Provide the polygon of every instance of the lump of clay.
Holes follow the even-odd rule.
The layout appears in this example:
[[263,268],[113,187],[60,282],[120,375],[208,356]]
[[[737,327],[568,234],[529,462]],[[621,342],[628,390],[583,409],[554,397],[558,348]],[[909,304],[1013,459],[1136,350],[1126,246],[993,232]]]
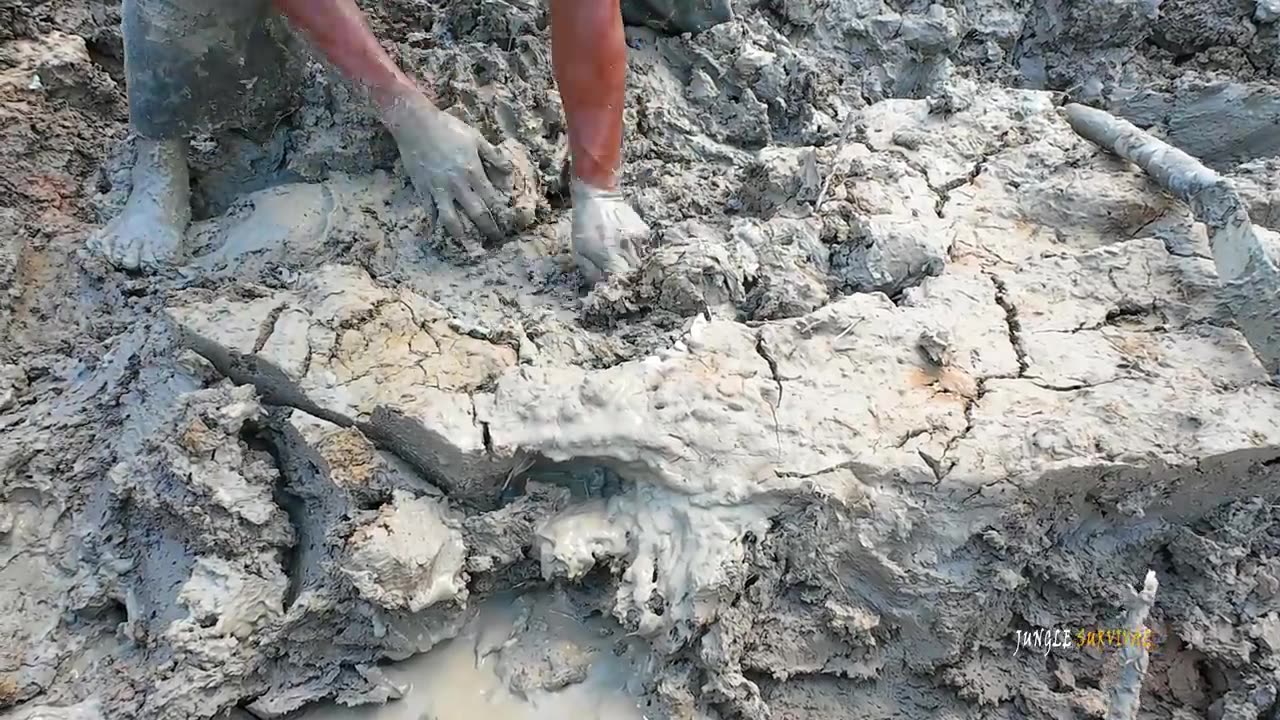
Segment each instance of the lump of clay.
[[4,716],[10,720],[101,720],[105,717],[100,701],[92,699],[70,706],[51,706],[45,705],[29,706],[16,710]]
[[388,608],[401,608],[417,612],[443,600],[466,596],[466,587],[462,572],[466,554],[460,530],[452,526],[439,503],[428,497],[416,498],[402,491],[396,491],[393,502],[385,506],[373,522],[357,528],[348,542],[350,553],[344,570],[363,597]]
[[542,195],[537,179],[537,172],[527,148],[515,139],[508,139],[499,145],[499,150],[511,159],[513,172],[500,183],[499,190],[508,194],[509,204],[494,209],[495,217],[499,227],[510,237],[527,229],[535,222],[537,206]]
[[108,73],[91,60],[87,44],[81,36],[54,31],[44,38],[43,46],[34,50],[39,53],[36,70],[39,86],[52,96],[76,102],[113,103],[116,86]]
[[732,12],[729,0],[624,0],[622,4],[623,19],[629,24],[646,26],[669,34],[699,33],[732,19]]
[[[191,575],[175,599],[187,608],[191,616],[184,622],[193,623],[191,629],[210,628],[213,635],[235,637],[241,640],[247,639],[266,622],[279,620],[283,613],[283,606],[288,582],[278,563],[265,556],[251,557],[248,562],[231,562],[214,556],[196,558]],[[179,623],[169,631],[180,633],[186,629]]]
[[747,315],[754,320],[769,320],[800,316],[824,306],[830,299],[827,279],[828,267],[828,251],[819,238],[819,224],[812,219],[800,220],[785,218],[775,218],[767,222],[746,219],[735,223],[731,232],[735,241],[753,249],[760,261],[756,281],[748,293],[743,306]]
[[926,277],[939,275],[944,268],[949,242],[937,224],[894,217],[885,219],[870,219],[859,224],[854,233],[854,239],[834,247],[831,256],[832,271],[848,292],[882,292],[892,297],[906,289],[917,285]]
[[583,681],[587,678],[596,653],[593,649],[564,636],[548,623],[545,618],[531,616],[524,631],[514,643],[504,649],[498,659],[496,670],[505,681],[512,692],[524,698],[539,690],[553,692]]
[[1254,20],[1258,23],[1266,24],[1280,20],[1280,0],[1259,0],[1255,9],[1254,16]]
[[1152,40],[1156,45],[1177,55],[1191,55],[1216,46],[1233,46],[1244,47],[1255,31],[1248,19],[1254,8],[1253,0],[1168,0],[1158,4],[1159,16],[1155,23]]
[[732,307],[744,299],[746,280],[755,274],[756,260],[754,253],[744,244],[727,241],[723,232],[696,221],[688,221],[672,228],[665,234],[663,245],[649,257],[642,270],[641,283],[653,290],[657,307],[682,315],[691,315],[708,310]]
[[18,395],[27,388],[28,383],[26,375],[18,365],[0,365],[0,411],[8,410],[15,405]]
[[900,27],[900,40],[908,47],[925,56],[941,55],[953,52],[958,44],[963,31],[955,11],[935,3],[925,14],[903,17]]
[[684,317],[705,313],[725,317],[735,317],[739,305],[745,300],[747,284],[756,276],[758,261],[753,250],[741,241],[728,239],[724,231],[692,219],[676,225],[666,231],[658,248],[646,258],[638,272],[616,286],[603,288],[588,299],[584,312],[587,319],[597,322],[642,311],[662,310]]

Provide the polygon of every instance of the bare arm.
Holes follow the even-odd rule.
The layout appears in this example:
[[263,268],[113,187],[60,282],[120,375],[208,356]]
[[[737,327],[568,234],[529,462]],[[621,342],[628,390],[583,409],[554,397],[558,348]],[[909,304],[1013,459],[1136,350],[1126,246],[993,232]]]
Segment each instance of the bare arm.
[[398,100],[421,95],[421,90],[400,69],[381,46],[372,32],[364,15],[353,0],[273,0],[275,7],[297,28],[303,31],[309,39],[338,70],[351,81],[367,91],[379,109],[385,111]]
[[625,98],[626,48],[619,0],[551,0],[552,65],[565,111],[575,176],[590,186],[605,190],[616,189],[623,130],[623,106]]

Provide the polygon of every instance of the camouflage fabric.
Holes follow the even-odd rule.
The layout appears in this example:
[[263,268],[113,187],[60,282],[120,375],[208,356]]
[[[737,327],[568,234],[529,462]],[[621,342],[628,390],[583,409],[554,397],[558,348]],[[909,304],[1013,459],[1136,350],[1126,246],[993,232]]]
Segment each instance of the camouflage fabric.
[[624,21],[629,24],[646,26],[667,34],[699,33],[731,19],[732,13],[729,0],[622,0]]
[[124,0],[122,9],[128,101],[132,128],[142,136],[155,139],[170,139],[201,131],[212,132],[230,127],[253,129],[271,125],[292,107],[298,67],[293,37],[265,0]]

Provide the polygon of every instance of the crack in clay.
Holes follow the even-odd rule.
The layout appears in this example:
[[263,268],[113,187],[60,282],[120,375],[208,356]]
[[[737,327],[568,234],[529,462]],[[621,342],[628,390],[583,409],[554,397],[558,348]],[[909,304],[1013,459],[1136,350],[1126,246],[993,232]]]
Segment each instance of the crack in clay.
[[471,407],[471,415],[473,426],[477,427],[481,432],[481,442],[486,454],[490,456],[494,455],[493,441],[491,433],[490,424],[486,421],[479,420],[478,409],[476,403],[475,394],[469,396]]
[[974,413],[978,403],[986,393],[986,378],[978,378],[977,384],[978,391],[976,396],[966,402],[964,410],[965,426],[961,431],[948,440],[944,447],[940,458],[934,462],[930,462],[928,458],[924,458],[934,474],[937,481],[942,482],[955,466],[955,461],[950,456],[960,442],[966,438],[973,430],[975,425]]
[[973,183],[982,173],[990,159],[1016,146],[1007,144],[1007,140],[1011,131],[1007,130],[996,141],[998,146],[981,154],[964,177],[955,178],[945,183],[941,186],[934,186],[928,182],[927,168],[916,168],[921,170],[931,191],[936,195],[935,206],[935,214],[940,219],[945,218],[945,206],[949,202],[951,192],[960,187]]
[[1020,336],[1021,328],[1016,308],[1008,296],[1008,289],[1005,283],[997,274],[984,270],[983,272],[992,283],[995,289],[995,301],[1003,310],[1006,322],[1008,339],[1014,349],[1019,368],[1017,377],[1024,377],[1029,367],[1029,362],[1025,347]]
[[915,438],[929,434],[933,428],[912,429],[905,433],[892,444],[894,448],[901,449],[909,442]]
[[755,351],[766,363],[769,368],[771,376],[776,385],[777,395],[777,401],[769,403],[773,421],[778,457],[782,457],[781,428],[778,416],[778,412],[782,404],[784,388],[782,379],[779,373],[777,361],[773,358],[767,347],[764,337],[764,331],[760,330],[756,335]]

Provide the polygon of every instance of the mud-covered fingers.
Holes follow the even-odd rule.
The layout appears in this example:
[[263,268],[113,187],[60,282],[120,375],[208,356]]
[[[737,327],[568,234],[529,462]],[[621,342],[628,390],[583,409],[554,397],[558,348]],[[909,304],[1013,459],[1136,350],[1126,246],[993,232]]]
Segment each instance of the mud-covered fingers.
[[149,271],[157,270],[174,262],[178,254],[182,239],[180,235],[175,237],[164,238],[162,242],[145,242],[140,249],[139,258],[140,268]]
[[640,257],[640,237],[633,235],[626,235],[620,243],[620,253],[622,258],[630,269],[638,266]]
[[140,259],[142,242],[141,238],[133,237],[126,237],[126,234],[118,231],[109,231],[105,244],[105,257],[117,268],[132,272],[140,269]]
[[127,266],[127,256],[121,252],[121,242],[118,230],[118,220],[114,220],[90,236],[86,244],[89,251],[103,258],[110,265],[119,269],[132,269]]
[[624,237],[617,244],[613,250],[607,257],[604,267],[610,275],[626,272],[635,268],[638,262],[637,255],[629,237]]
[[141,257],[141,243],[135,242],[127,244],[118,250],[117,255],[120,258],[119,263],[121,267],[131,272],[140,270],[142,268]]
[[104,239],[106,234],[103,229],[91,233],[86,242],[86,249],[92,254],[100,256],[107,256],[107,251]]
[[506,205],[509,201],[508,195],[497,188],[483,170],[478,170],[471,173],[471,185],[480,195],[481,199],[491,210]]
[[455,194],[459,204],[467,215],[486,238],[491,242],[497,242],[503,239],[503,235],[481,193],[472,187],[464,187],[455,189]]
[[465,228],[455,206],[453,196],[448,190],[438,189],[433,193],[432,200],[435,207],[435,218],[437,223],[443,226],[450,235],[456,238],[465,237]]
[[510,156],[503,150],[480,137],[477,141],[477,146],[480,157],[488,167],[503,175],[511,174],[514,170],[514,165]]

